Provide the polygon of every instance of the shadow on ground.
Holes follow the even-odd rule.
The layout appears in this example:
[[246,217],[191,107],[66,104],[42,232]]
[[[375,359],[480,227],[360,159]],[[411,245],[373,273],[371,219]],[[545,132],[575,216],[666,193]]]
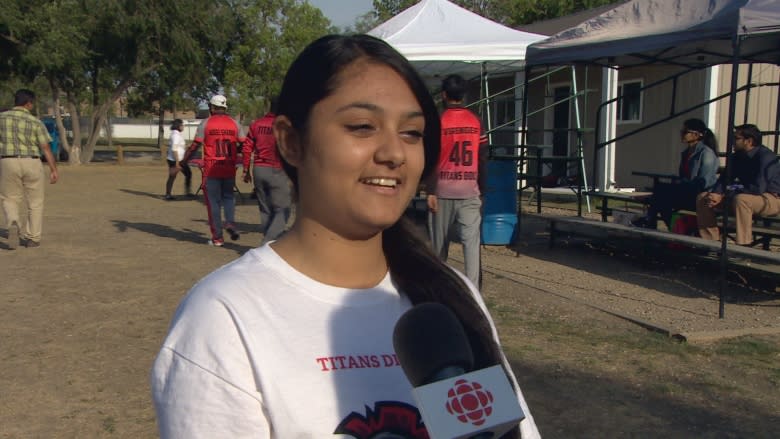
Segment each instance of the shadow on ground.
[[[204,202],[203,196],[199,193],[192,196],[176,195],[173,200],[164,200],[164,193],[154,193],[123,188],[119,188],[120,191],[132,195],[143,196],[166,201],[166,202],[195,201]],[[253,204],[257,203],[248,195],[240,195],[237,193],[234,198],[236,205]]]
[[[111,220],[113,224],[119,232],[124,232],[128,229],[132,229],[157,236],[161,238],[171,239],[176,241],[189,242],[197,244],[206,244],[210,238],[204,233],[188,229],[176,229],[165,225],[142,222],[131,222],[123,220]],[[240,255],[256,246],[251,245],[242,245],[235,241],[226,241],[224,247],[233,251]]]

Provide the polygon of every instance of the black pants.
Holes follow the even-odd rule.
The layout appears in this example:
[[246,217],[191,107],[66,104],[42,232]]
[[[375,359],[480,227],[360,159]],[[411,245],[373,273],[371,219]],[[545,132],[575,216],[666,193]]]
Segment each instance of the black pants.
[[671,228],[671,214],[676,210],[682,209],[696,211],[696,196],[703,190],[697,185],[686,183],[659,183],[654,186],[653,193],[650,199],[647,215],[647,219],[654,224],[656,220],[656,216],[660,214],[663,221]]
[[[185,189],[187,194],[191,193],[192,172],[190,168],[187,164],[181,165],[181,172],[185,178]],[[171,160],[167,160],[169,168],[175,168],[176,162]],[[169,176],[168,184],[172,184],[176,176],[171,177]],[[170,188],[167,189],[170,191]]]

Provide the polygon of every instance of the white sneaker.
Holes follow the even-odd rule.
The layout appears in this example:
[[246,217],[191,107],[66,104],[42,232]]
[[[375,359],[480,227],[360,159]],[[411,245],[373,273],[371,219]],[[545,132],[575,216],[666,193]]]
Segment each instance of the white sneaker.
[[210,240],[208,241],[208,245],[218,247],[222,247],[224,244],[225,243],[221,240],[217,239],[218,240]]

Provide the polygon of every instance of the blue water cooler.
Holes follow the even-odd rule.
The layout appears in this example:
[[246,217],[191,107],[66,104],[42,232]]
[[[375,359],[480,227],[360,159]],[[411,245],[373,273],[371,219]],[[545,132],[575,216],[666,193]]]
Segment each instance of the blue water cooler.
[[514,161],[493,160],[488,162],[487,171],[486,191],[483,195],[484,201],[481,234],[482,243],[488,245],[507,245],[511,243],[515,235],[517,224],[518,195],[516,187],[517,183],[516,165]]

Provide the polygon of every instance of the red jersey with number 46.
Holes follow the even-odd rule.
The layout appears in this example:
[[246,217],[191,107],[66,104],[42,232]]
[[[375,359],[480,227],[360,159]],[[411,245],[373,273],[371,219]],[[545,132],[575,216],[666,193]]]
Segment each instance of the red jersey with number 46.
[[481,123],[477,116],[466,108],[454,107],[444,111],[441,116],[441,150],[437,170],[436,196],[441,198],[464,199],[476,197],[480,195],[478,183],[478,156],[480,144],[487,142],[486,137],[482,136]]
[[214,114],[202,122],[195,133],[194,142],[203,143],[203,160],[204,164],[203,175],[212,178],[235,178],[238,149],[245,139],[241,125],[226,114]]

